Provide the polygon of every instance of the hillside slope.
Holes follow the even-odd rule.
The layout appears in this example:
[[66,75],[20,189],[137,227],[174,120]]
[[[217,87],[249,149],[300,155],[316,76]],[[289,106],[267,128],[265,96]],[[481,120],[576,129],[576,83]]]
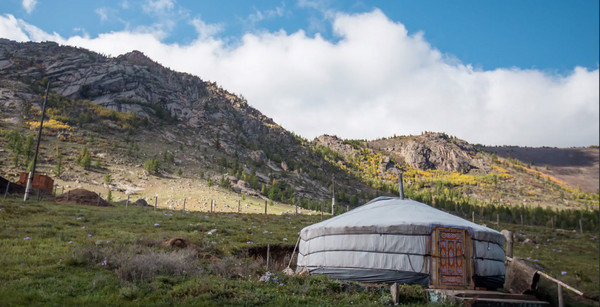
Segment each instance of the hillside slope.
[[501,147],[484,147],[481,149],[495,154],[500,157],[517,159],[525,163],[536,167],[545,173],[565,182],[572,187],[580,187],[582,191],[590,193],[598,193],[598,189],[600,184],[600,165],[599,161],[600,151],[596,148],[552,148],[548,147],[536,148],[509,146]]
[[[321,206],[317,202],[330,198],[329,189],[333,175],[345,184],[337,189],[345,195],[361,194],[361,200],[365,201],[377,193],[374,189],[331,165],[310,148],[306,141],[287,131],[249,105],[246,100],[222,89],[216,83],[206,82],[195,76],[172,71],[163,67],[136,51],[114,58],[110,58],[86,50],[49,43],[18,43],[0,39],[0,104],[4,126],[24,133],[27,122],[34,122],[38,118],[45,82],[51,81],[51,92],[47,114],[52,123],[47,124],[47,135],[68,135],[61,144],[49,139],[50,144],[43,153],[43,161],[52,162],[54,154],[51,150],[57,145],[70,149],[66,163],[74,162],[79,146],[73,144],[89,144],[93,156],[102,155],[104,163],[137,166],[143,165],[146,159],[156,157],[165,162],[160,170],[163,176],[175,173],[177,168],[182,168],[186,175],[219,182],[226,181],[223,185],[245,194],[267,196],[272,199],[291,203],[299,199],[314,203],[305,205]],[[62,178],[82,181],[80,169],[71,166]],[[87,181],[101,181],[96,178]]]
[[[198,77],[165,68],[136,51],[112,58],[86,50],[49,43],[21,43],[0,39],[0,127],[2,131],[0,157],[3,175],[13,179],[28,166],[31,158],[30,141],[37,126],[45,85],[50,82],[45,135],[40,158],[40,170],[51,174],[60,160],[65,165],[56,177],[65,186],[83,186],[122,193],[127,192],[170,195],[164,201],[192,193],[201,187],[216,185],[236,193],[287,203],[300,203],[305,208],[318,209],[330,201],[333,181],[338,205],[353,207],[381,194],[396,194],[398,175],[402,169],[408,193],[430,204],[441,198],[447,202],[505,206],[535,206],[555,208],[597,208],[598,195],[578,190],[541,169],[524,164],[518,160],[485,152],[462,140],[442,133],[424,133],[418,136],[404,136],[368,141],[340,139],[334,136],[322,136],[310,142],[286,130],[254,108],[244,99]],[[88,150],[94,163],[81,164],[84,152]],[[155,169],[144,168],[151,159],[161,164]],[[108,184],[103,180],[107,173],[111,177]]]
[[[518,206],[552,208],[597,208],[598,194],[584,192],[554,177],[552,173],[509,157],[505,158],[479,149],[463,140],[440,133],[426,132],[416,136],[402,136],[369,141],[359,140],[342,140],[333,136],[319,136],[314,142],[331,150],[330,160],[348,170],[356,176],[367,179],[379,187],[395,193],[394,189],[399,169],[403,169],[405,185],[411,192],[421,195],[423,199],[434,202],[437,197],[454,201],[467,201],[472,203],[489,204],[500,206]],[[593,164],[595,160],[591,159],[588,163]]]

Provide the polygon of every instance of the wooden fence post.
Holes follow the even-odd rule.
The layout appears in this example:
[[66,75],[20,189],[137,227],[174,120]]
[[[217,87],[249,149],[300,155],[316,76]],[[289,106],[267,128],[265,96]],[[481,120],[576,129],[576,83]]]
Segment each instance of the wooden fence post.
[[561,285],[560,284],[556,284],[558,285],[558,306],[560,307],[564,307],[563,294],[563,290]]
[[552,215],[551,220],[551,225],[553,231],[554,229],[554,218]]
[[98,193],[97,198],[97,206],[99,206],[100,201],[101,193]]
[[265,199],[265,207],[264,214],[267,215],[267,202]]
[[295,215],[298,215],[298,204],[299,203],[295,202]]
[[186,202],[187,198],[184,198],[183,208],[183,212],[185,212],[185,210]]
[[238,200],[238,213],[242,212],[241,211],[241,200]]
[[70,189],[67,193],[67,201],[71,200],[70,199]]
[[213,203],[214,203],[212,199],[211,200],[211,207],[210,212],[213,213]]
[[522,213],[520,216],[521,224],[522,225],[524,225],[524,221]]
[[500,232],[504,235],[506,243],[506,257],[512,258],[513,256],[513,235],[512,231],[507,230],[503,230]]
[[499,214],[497,214],[497,220],[496,223],[498,227],[499,224]]
[[10,181],[8,181],[7,184],[6,189],[4,195],[4,199],[6,199],[9,189],[10,185]]
[[580,233],[583,234],[583,226],[582,219],[579,219]]
[[130,200],[130,196],[128,193],[126,203],[126,208],[128,208],[128,205]]
[[267,247],[267,251],[266,266],[267,271],[269,267],[270,253],[270,246],[268,243]]
[[155,200],[154,211],[156,211],[157,207],[157,197],[155,194]]
[[399,294],[399,285],[396,283],[395,283],[391,285],[391,287],[390,291],[392,298],[392,300],[394,304],[395,305],[399,304],[400,297]]
[[323,204],[321,201],[321,218],[323,218]]
[[476,212],[472,211],[472,221],[474,224],[475,220],[475,213]]

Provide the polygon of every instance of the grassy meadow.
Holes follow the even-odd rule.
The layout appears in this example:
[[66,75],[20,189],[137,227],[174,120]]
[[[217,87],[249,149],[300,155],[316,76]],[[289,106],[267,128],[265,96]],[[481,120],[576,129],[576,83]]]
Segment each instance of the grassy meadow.
[[[117,204],[113,207],[98,207],[40,202],[9,198],[0,202],[0,305],[189,305],[212,306],[234,305],[248,306],[265,305],[378,306],[392,304],[388,286],[333,281],[321,276],[287,276],[281,272],[287,266],[299,232],[303,227],[321,220],[320,215],[279,215],[216,213],[145,208]],[[589,297],[598,299],[598,237],[596,233],[579,234],[571,231],[552,230],[541,227],[502,224],[497,227],[510,229],[516,232],[515,255],[529,259],[545,268],[548,273],[583,291]],[[408,305],[426,305],[425,293],[422,287],[404,286],[401,300]],[[567,304],[590,304],[590,300],[581,300],[567,293]],[[546,284],[540,293],[550,299],[555,293],[551,285]],[[182,239],[184,247],[169,243],[176,238]],[[271,253],[268,269],[266,262],[267,244]]]

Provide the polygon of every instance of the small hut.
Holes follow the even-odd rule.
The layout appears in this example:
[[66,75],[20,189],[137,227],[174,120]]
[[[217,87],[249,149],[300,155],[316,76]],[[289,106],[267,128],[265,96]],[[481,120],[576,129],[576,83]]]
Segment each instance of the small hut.
[[[36,173],[33,177],[32,187],[33,191],[38,189],[42,191],[47,195],[53,195],[54,180],[50,177],[46,175]],[[27,186],[27,182],[29,177],[29,173],[25,172],[21,172],[19,181],[16,183],[23,186]]]

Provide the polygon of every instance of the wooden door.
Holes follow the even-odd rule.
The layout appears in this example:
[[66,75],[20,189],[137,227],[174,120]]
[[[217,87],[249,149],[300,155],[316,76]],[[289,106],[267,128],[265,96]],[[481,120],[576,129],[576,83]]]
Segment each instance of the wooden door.
[[432,234],[431,284],[435,288],[467,289],[474,288],[471,276],[473,271],[471,258],[472,252],[472,244],[469,233],[465,230],[459,229],[441,227],[437,227]]

